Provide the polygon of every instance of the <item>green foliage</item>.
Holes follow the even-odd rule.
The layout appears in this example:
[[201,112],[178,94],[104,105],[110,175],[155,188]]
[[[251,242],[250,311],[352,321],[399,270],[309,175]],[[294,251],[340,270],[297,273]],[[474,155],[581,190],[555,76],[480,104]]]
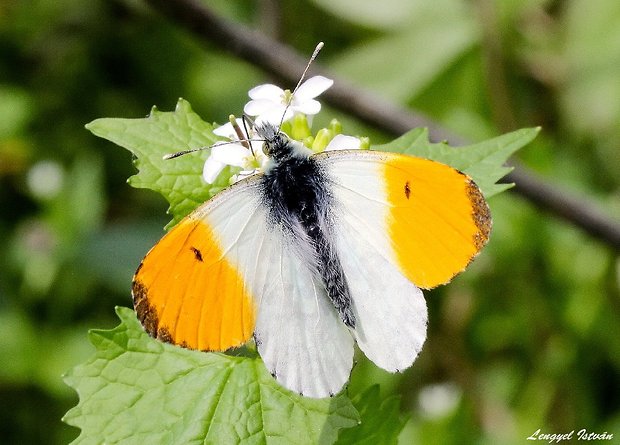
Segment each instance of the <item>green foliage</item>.
[[159,342],[146,335],[131,309],[117,308],[121,324],[113,330],[92,330],[89,338],[98,351],[88,362],[75,368],[66,376],[66,380],[80,395],[80,404],[67,413],[65,421],[83,430],[74,444],[104,443],[115,444],[186,444],[197,443],[238,444],[246,443],[275,444],[333,443],[340,428],[356,426],[358,414],[345,395],[324,399],[309,399],[287,391],[274,380],[257,357],[235,357],[223,354],[192,351]]
[[[432,3],[415,0],[390,0],[393,7],[383,4],[380,9],[371,3],[363,3],[347,0],[332,1],[324,0],[313,0],[331,9],[346,10],[350,19],[368,25],[381,28],[385,26],[400,31],[385,34],[371,42],[363,41],[352,47],[334,62],[335,71],[350,79],[358,81],[399,103],[405,103],[422,91],[457,59],[474,46],[479,38],[479,32],[471,13],[459,0],[437,0]],[[368,60],[381,61],[368,70]],[[403,57],[407,57],[407,63],[403,63]]]
[[210,150],[190,154],[171,160],[164,160],[164,155],[188,149],[210,146],[219,139],[213,134],[213,126],[203,121],[193,111],[187,101],[180,99],[174,112],[160,112],[154,107],[147,118],[139,119],[104,118],[89,123],[86,127],[96,135],[107,139],[129,150],[137,157],[135,164],[140,172],[129,179],[129,183],[136,188],[149,188],[162,194],[170,204],[169,212],[173,215],[171,226],[200,204],[222,189],[222,184],[208,185],[201,178],[202,166]]
[[357,395],[352,401],[353,404],[358,411],[361,419],[360,425],[356,428],[350,428],[341,431],[338,438],[337,445],[351,444],[362,445],[394,445],[398,443],[398,437],[405,425],[406,421],[400,413],[400,398],[396,396],[392,396],[381,401],[379,393],[379,385],[373,385],[362,393]]

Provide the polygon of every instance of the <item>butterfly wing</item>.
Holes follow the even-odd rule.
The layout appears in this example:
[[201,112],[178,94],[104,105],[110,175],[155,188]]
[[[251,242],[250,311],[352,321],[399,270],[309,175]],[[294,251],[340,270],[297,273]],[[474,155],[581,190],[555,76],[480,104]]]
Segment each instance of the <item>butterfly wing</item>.
[[136,312],[146,331],[152,336],[164,341],[192,349],[208,351],[221,351],[241,345],[252,336],[256,322],[258,303],[256,296],[248,285],[254,275],[259,276],[266,274],[259,262],[248,277],[238,268],[237,259],[255,255],[254,249],[261,243],[264,232],[262,217],[256,210],[260,205],[256,196],[257,181],[243,181],[220,193],[182,220],[159,241],[144,258],[134,277],[132,291]]
[[466,267],[488,240],[491,224],[489,209],[479,189],[468,176],[444,164],[411,156],[374,151],[345,150],[326,152],[314,156],[322,164],[331,178],[335,196],[345,221],[353,225],[369,240],[379,253],[390,261],[412,282],[422,288],[431,288],[449,281]]
[[371,360],[384,369],[394,371],[410,366],[419,352],[426,337],[427,310],[420,288],[431,288],[446,282],[466,267],[488,239],[491,221],[488,208],[478,188],[468,176],[440,163],[404,155],[370,151],[346,150],[321,153],[315,157],[330,178],[330,189],[334,199],[334,237],[351,292],[356,318],[355,337],[360,347]]
[[300,257],[279,228],[271,223],[261,198],[260,176],[253,176],[239,182],[218,194],[180,222],[148,253],[135,274],[133,286],[134,305],[140,321],[151,336],[188,348],[209,351],[221,351],[243,344],[254,334],[258,348],[267,368],[284,387],[311,397],[324,397],[339,391],[348,379],[352,365],[353,339],[329,302],[322,285]]
[[353,364],[353,337],[338,315],[330,301],[320,280],[297,255],[291,254],[293,248],[286,239],[276,232],[268,245],[269,254],[263,259],[271,264],[271,274],[260,291],[261,299],[255,335],[258,350],[267,368],[282,385],[305,396],[312,397],[325,397],[338,393],[347,381]]

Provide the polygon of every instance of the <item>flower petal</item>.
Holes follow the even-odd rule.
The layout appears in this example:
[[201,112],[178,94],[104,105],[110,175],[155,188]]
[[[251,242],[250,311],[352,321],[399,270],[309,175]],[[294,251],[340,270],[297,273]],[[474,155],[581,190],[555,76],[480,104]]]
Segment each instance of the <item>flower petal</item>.
[[329,142],[324,151],[336,150],[353,149],[360,149],[361,141],[360,139],[355,137],[346,135],[338,134]]
[[[213,133],[219,136],[224,137],[231,140],[239,140],[238,136],[232,124],[229,122],[214,129]],[[243,120],[239,118],[236,118],[237,125],[241,128],[241,130],[245,135],[245,128],[244,130]]]
[[256,125],[260,125],[264,123],[269,123],[273,125],[278,125],[282,122],[286,121],[292,118],[295,112],[289,107],[287,110],[283,120],[283,116],[285,107],[283,106],[276,107],[269,111],[261,114],[256,117],[255,122]]
[[203,172],[202,174],[203,178],[207,183],[212,184],[216,179],[225,166],[225,164],[215,160],[210,156],[205,163],[203,168]]
[[270,100],[276,102],[280,102],[282,96],[285,92],[280,88],[275,85],[271,84],[262,84],[264,85],[259,85],[249,90],[248,94],[251,99],[265,99]]
[[309,99],[301,103],[292,103],[291,108],[296,112],[301,113],[307,115],[313,115],[317,114],[321,109],[321,104],[317,101],[313,99]]
[[325,91],[333,85],[334,81],[323,76],[318,75],[310,78],[304,82],[302,84],[295,93],[295,97],[302,102],[306,100],[312,99],[316,97]]
[[258,173],[257,169],[252,169],[254,170],[245,170],[241,171],[236,175],[233,177],[233,181],[236,182]]
[[279,108],[283,109],[283,105],[280,103],[265,99],[250,100],[244,107],[244,113],[251,116],[257,116],[270,111],[275,108]]
[[250,151],[242,145],[232,143],[230,144],[222,144],[213,147],[209,159],[213,159],[218,162],[230,165],[241,167],[245,165],[247,157],[252,155]]

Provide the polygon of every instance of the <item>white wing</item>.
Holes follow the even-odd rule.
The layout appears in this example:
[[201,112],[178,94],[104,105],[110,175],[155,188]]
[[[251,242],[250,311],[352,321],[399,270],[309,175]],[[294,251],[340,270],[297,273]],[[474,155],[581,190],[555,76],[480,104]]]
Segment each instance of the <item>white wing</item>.
[[[221,239],[223,250],[230,261],[238,268],[257,304],[258,311],[254,334],[259,352],[267,368],[284,387],[308,397],[325,397],[338,393],[348,380],[353,362],[353,337],[338,315],[326,294],[323,285],[283,235],[278,227],[269,227],[267,209],[260,205],[258,191],[250,187],[237,192],[235,196],[220,198],[225,200],[221,205],[204,215]],[[243,216],[234,213],[235,201],[254,202],[248,207],[254,211]]]
[[270,272],[261,290],[256,292],[261,298],[255,334],[258,349],[268,369],[283,386],[309,397],[324,397],[338,393],[347,381],[351,372],[353,356],[353,339],[349,330],[340,319],[324,290],[322,283],[297,258],[279,235],[275,235],[269,242],[271,254],[263,258],[270,263]]
[[360,348],[377,366],[392,372],[399,371],[411,366],[421,349],[426,338],[427,310],[422,291],[404,276],[396,265],[390,245],[386,214],[389,210],[380,172],[381,158],[371,152],[346,151],[326,153],[315,158],[324,167],[330,178],[331,191],[335,201],[335,221],[333,232],[338,251],[351,293],[356,319],[354,334]]
[[360,348],[370,360],[380,367],[392,373],[410,367],[423,346],[426,337],[427,309],[421,290],[411,283],[368,242],[351,219],[351,215],[343,214],[336,229],[335,237],[340,258],[351,293],[356,321],[354,332],[355,338]]

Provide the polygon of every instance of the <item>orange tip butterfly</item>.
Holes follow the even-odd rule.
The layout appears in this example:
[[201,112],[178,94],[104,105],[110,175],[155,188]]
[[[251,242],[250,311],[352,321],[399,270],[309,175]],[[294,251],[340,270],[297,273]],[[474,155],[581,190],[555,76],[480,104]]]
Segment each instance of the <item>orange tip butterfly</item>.
[[146,331],[155,338],[183,347],[205,351],[222,351],[242,345],[253,337],[266,367],[281,385],[305,396],[319,398],[339,393],[348,380],[353,365],[354,343],[378,366],[393,373],[412,366],[426,339],[427,310],[422,290],[446,283],[463,270],[487,242],[491,227],[490,211],[478,187],[469,176],[438,162],[400,154],[363,150],[340,150],[315,154],[287,137],[278,126],[262,122],[255,129],[270,160],[264,172],[240,180],[200,206],[165,235],[145,256],[134,276],[132,290],[135,310]]

